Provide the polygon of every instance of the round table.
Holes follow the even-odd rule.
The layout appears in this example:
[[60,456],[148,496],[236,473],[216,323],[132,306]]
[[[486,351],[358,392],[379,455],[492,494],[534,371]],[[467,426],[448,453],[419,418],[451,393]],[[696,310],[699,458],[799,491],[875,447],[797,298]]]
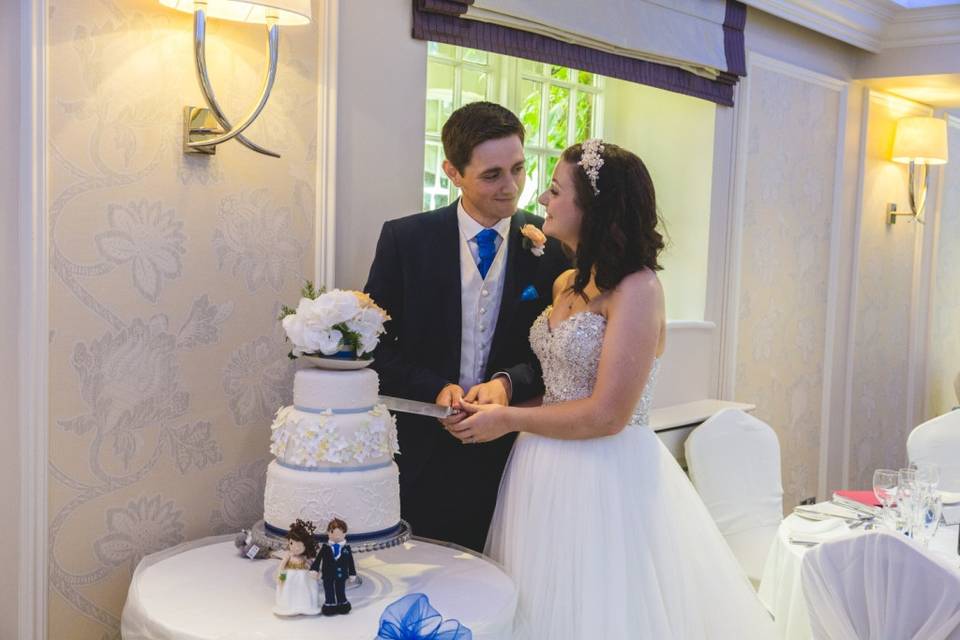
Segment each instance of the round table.
[[313,640],[370,640],[376,637],[381,615],[386,607],[408,593],[423,593],[444,619],[456,619],[472,631],[474,640],[509,640],[518,596],[512,580],[496,565],[485,557],[461,548],[415,539],[394,548],[357,555],[357,569],[363,584],[347,592],[353,607],[351,614],[331,617],[315,616],[278,617],[272,613],[278,560],[249,560],[240,556],[229,535],[187,543],[142,559],[134,574],[122,616],[121,629],[123,640],[289,640],[309,638]]
[[[803,594],[800,573],[803,556],[809,547],[788,542],[791,533],[815,533],[818,540],[827,541],[852,536],[863,535],[863,528],[851,530],[844,524],[816,533],[818,523],[812,523],[792,514],[783,519],[769,551],[758,593],[760,599],[774,617],[779,639],[788,640],[810,640],[812,636],[806,604]],[[930,553],[950,562],[960,568],[960,558],[957,554],[958,526],[941,526],[929,546]]]

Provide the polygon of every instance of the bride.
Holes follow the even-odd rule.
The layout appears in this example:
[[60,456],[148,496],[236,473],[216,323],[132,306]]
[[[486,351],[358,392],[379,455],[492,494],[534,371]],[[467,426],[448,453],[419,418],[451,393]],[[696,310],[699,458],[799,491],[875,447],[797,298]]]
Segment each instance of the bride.
[[543,232],[559,240],[575,254],[576,268],[560,275],[554,285],[554,303],[532,324],[530,342],[542,365],[545,390],[542,406],[529,408],[461,403],[469,417],[447,428],[465,444],[491,441],[513,431],[519,433],[503,477],[485,550],[514,578],[519,590],[517,638],[583,639],[767,640],[776,636],[770,619],[688,479],[648,425],[648,413],[665,339],[665,311],[657,258],[664,245],[659,231],[654,186],[640,158],[612,144],[589,140],[564,151],[548,191],[539,197],[547,212]]

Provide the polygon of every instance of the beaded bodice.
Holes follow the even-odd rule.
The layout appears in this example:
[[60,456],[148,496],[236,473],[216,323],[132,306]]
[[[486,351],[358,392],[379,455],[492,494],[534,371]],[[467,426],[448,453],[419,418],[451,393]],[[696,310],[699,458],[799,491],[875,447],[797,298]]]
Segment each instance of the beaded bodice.
[[[549,404],[585,398],[592,393],[596,380],[607,319],[602,315],[587,311],[577,313],[567,318],[552,330],[548,322],[553,307],[548,307],[534,322],[530,331],[530,343],[542,366],[545,387],[544,404]],[[660,360],[655,359],[647,382],[640,400],[627,426],[647,426],[649,422],[649,413]]]

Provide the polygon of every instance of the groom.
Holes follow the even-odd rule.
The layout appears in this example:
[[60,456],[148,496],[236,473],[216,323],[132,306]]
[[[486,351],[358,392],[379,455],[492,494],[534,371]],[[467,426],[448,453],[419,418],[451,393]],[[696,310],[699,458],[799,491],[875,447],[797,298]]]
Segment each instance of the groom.
[[[524,225],[542,226],[541,218],[516,209],[526,178],[524,163],[524,126],[511,111],[490,102],[475,102],[457,109],[443,126],[444,170],[462,196],[449,206],[384,223],[365,290],[393,317],[374,355],[373,368],[379,373],[382,394],[457,407],[461,398],[482,402],[519,403],[543,393],[539,368],[528,343],[529,326],[551,301],[553,279],[569,266],[558,243],[549,239],[542,254],[520,231]],[[500,480],[514,437],[488,443],[464,446],[435,419],[399,413],[401,511],[418,536],[454,542],[481,552],[495,505]],[[463,418],[459,413],[445,422],[449,425]]]

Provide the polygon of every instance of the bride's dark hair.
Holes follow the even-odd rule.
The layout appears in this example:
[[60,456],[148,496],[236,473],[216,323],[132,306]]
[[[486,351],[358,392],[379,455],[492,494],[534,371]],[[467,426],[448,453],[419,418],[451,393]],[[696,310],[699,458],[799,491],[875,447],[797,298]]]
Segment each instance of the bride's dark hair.
[[582,212],[580,235],[575,257],[576,273],[572,289],[575,293],[582,295],[593,273],[596,286],[602,291],[613,290],[628,274],[645,269],[660,270],[658,255],[664,247],[664,238],[657,229],[659,223],[653,182],[643,162],[634,154],[614,144],[604,142],[600,156],[603,162],[595,183],[599,193],[595,193],[584,168],[578,165],[584,151],[579,143],[563,151],[561,159],[573,165],[576,204]]

